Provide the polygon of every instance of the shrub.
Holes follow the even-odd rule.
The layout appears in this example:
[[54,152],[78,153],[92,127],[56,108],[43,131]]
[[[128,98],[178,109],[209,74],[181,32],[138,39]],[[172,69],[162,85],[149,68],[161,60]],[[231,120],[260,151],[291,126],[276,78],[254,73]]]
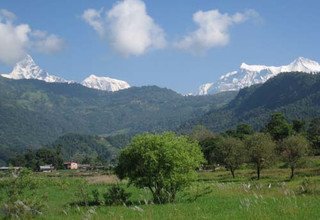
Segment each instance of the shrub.
[[127,203],[129,198],[131,194],[125,191],[126,190],[118,185],[114,185],[110,188],[109,188],[108,192],[104,194],[105,204],[108,205],[120,205],[125,204]]

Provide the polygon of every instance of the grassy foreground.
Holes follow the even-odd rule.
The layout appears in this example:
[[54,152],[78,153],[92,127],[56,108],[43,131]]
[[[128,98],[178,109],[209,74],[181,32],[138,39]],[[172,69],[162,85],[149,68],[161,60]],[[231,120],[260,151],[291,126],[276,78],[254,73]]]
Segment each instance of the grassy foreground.
[[[263,170],[262,179],[258,181],[253,178],[255,174],[253,170],[247,169],[237,171],[235,180],[231,178],[230,173],[224,170],[213,172],[199,172],[199,179],[178,195],[177,202],[163,205],[155,205],[150,202],[151,196],[147,190],[131,187],[127,188],[133,195],[129,198],[133,205],[127,206],[80,206],[76,203],[87,196],[91,198],[91,191],[96,189],[102,194],[117,180],[114,176],[91,173],[60,172],[49,174],[38,173],[33,175],[38,184],[31,197],[40,198],[44,201],[44,208],[42,214],[37,217],[41,219],[320,219],[320,167],[311,168],[298,170],[297,175],[292,181],[288,181],[289,169],[273,169]],[[0,206],[4,204],[5,197],[4,187],[0,192]],[[6,177],[1,177],[0,181],[5,181]],[[126,187],[126,182],[119,183]]]

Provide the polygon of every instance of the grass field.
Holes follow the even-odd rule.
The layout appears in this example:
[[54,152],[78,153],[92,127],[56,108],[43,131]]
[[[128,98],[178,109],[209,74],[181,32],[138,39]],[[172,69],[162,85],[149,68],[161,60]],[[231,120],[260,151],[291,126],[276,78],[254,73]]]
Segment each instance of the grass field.
[[[86,197],[90,199],[92,190],[97,189],[101,194],[107,191],[111,184],[118,182],[115,176],[98,173],[82,173],[65,171],[47,174],[41,173],[33,173],[33,180],[37,182],[37,186],[29,196],[35,199],[42,199],[44,206],[42,213],[36,218],[43,219],[320,219],[320,168],[317,163],[313,168],[298,169],[297,175],[292,181],[288,181],[289,169],[267,169],[262,171],[262,177],[259,181],[254,179],[255,174],[254,170],[244,169],[236,172],[236,178],[232,179],[229,172],[222,170],[211,172],[199,172],[198,180],[178,194],[177,200],[174,204],[157,205],[150,203],[151,197],[147,189],[138,189],[132,186],[126,189],[132,193],[130,199],[132,205],[110,206],[80,206],[75,204]],[[4,186],[1,191],[1,207],[6,199]],[[8,177],[3,176],[0,181],[4,182]],[[126,188],[126,182],[119,183]]]

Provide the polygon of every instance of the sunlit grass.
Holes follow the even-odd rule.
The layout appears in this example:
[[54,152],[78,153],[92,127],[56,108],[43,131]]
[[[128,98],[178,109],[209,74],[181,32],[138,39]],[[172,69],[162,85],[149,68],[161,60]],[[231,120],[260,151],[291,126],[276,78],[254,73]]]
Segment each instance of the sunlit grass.
[[[97,176],[92,179],[96,181],[91,181],[80,175],[71,175],[67,172],[59,173],[59,175],[51,174],[36,174],[35,177],[39,183],[36,194],[45,198],[46,207],[39,219],[320,219],[320,193],[302,193],[301,187],[306,177],[313,184],[320,185],[319,167],[314,167],[297,170],[297,175],[292,181],[288,181],[289,169],[267,169],[263,170],[259,181],[254,178],[255,174],[254,170],[249,169],[237,170],[235,180],[231,177],[230,173],[224,170],[213,172],[200,172],[198,180],[177,195],[177,200],[174,204],[154,205],[151,201],[151,195],[147,189],[138,189],[132,186],[126,189],[133,195],[130,197],[131,205],[113,206],[109,207],[104,205],[83,207],[74,204],[80,199],[75,195],[82,186],[91,198],[91,193],[95,188],[102,194],[106,192],[110,184],[114,183],[114,176]],[[122,187],[127,187],[126,182],[121,182]]]

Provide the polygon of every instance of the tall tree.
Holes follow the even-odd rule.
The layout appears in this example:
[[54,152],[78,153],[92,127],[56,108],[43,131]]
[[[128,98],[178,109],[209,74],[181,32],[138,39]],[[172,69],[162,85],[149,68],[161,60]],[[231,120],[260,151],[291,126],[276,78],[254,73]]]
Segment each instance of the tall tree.
[[257,178],[260,179],[260,174],[262,169],[271,164],[273,160],[275,157],[275,149],[276,145],[273,141],[270,135],[262,133],[257,133],[250,136],[246,139],[246,144],[248,151],[249,161],[255,165],[257,174]]
[[282,113],[278,112],[273,114],[272,114],[271,118],[267,125],[266,126],[266,131],[272,136],[275,141],[280,141],[285,138],[292,134],[292,127],[286,119]]
[[306,156],[308,152],[309,144],[306,138],[300,135],[296,135],[298,136],[291,136],[283,140],[282,145],[282,155],[283,159],[287,164],[290,167],[291,171],[290,179],[294,178],[294,172],[296,168],[302,160],[304,156]]

